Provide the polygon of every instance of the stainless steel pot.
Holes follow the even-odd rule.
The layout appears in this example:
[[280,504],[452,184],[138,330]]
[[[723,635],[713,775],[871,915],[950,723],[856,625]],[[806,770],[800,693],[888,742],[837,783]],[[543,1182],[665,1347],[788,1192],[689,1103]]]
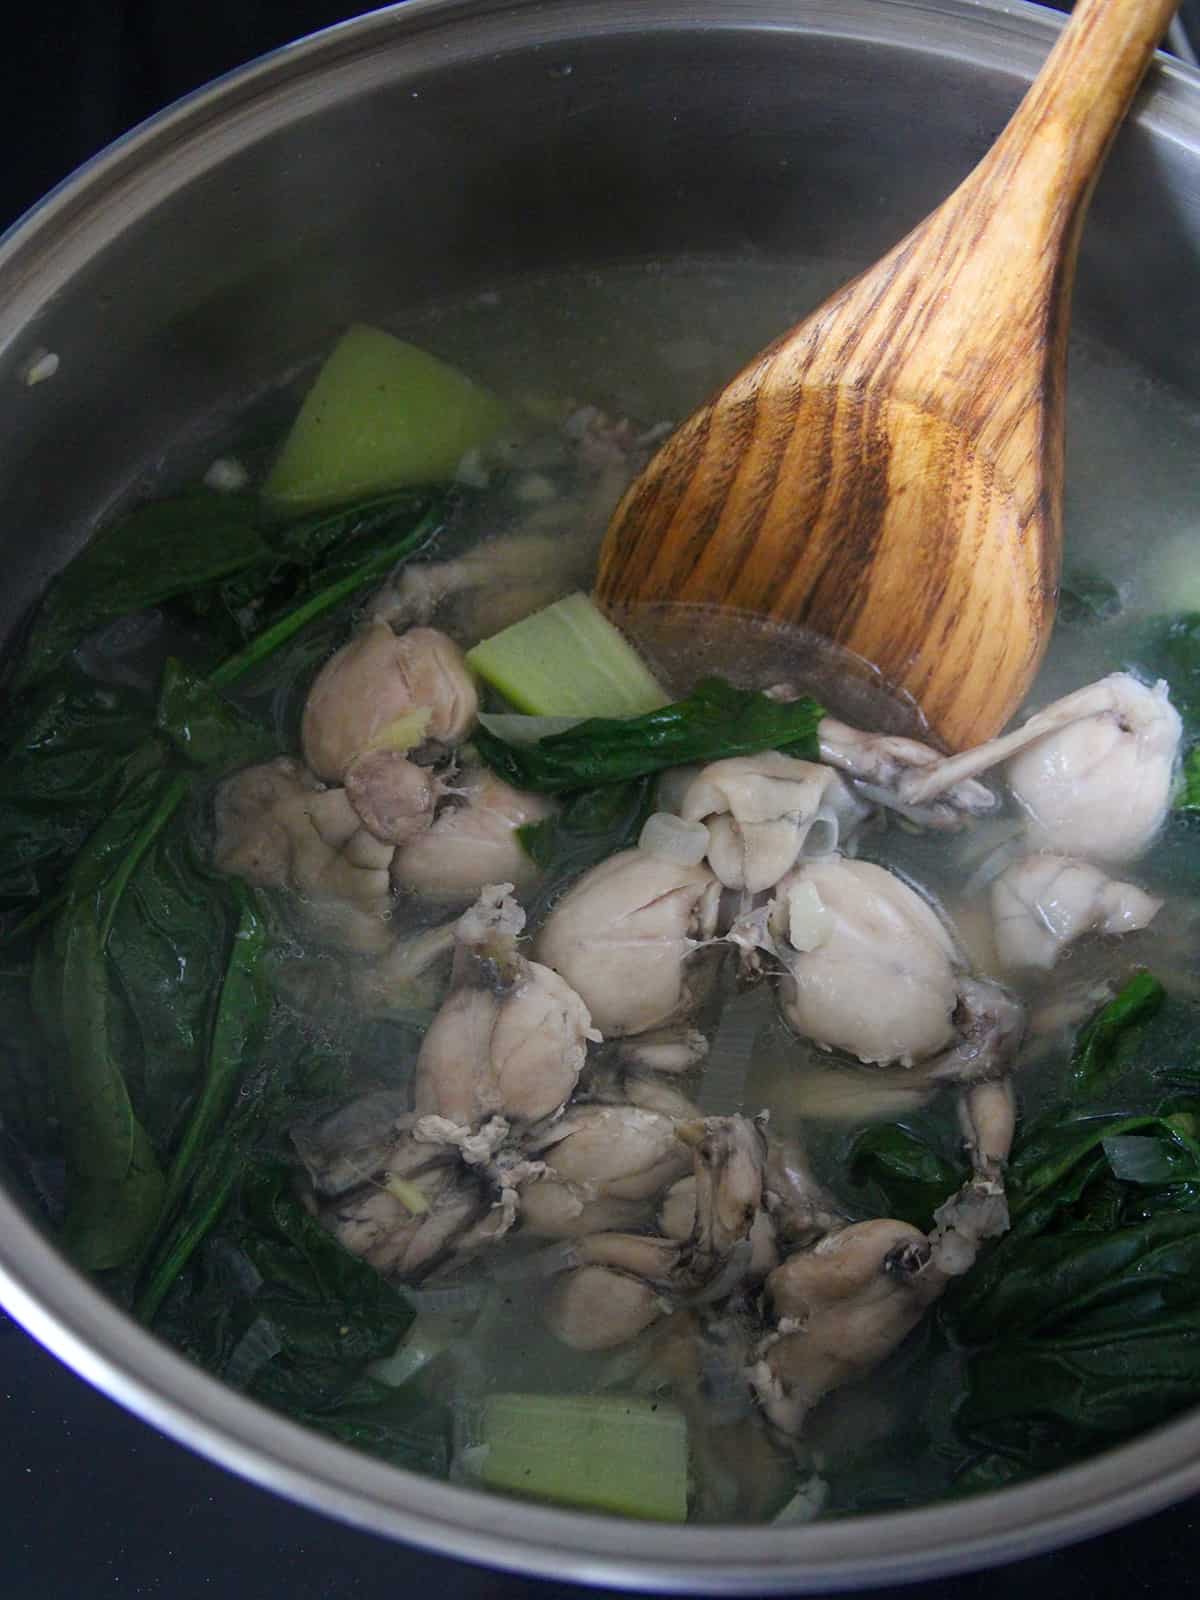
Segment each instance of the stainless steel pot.
[[[950,189],[994,137],[1050,44],[1058,19],[1015,0],[414,0],[301,42],[193,96],[118,143],[56,192],[0,244],[0,492],[6,543],[0,631],[7,630],[103,509],[174,440],[312,351],[347,320],[523,269],[590,260],[737,251],[873,258]],[[11,1195],[0,1190],[0,1294],[11,1313],[76,1371],[155,1425],[247,1477],[348,1521],[478,1561],[576,1579],[708,1591],[816,1590],[927,1576],[1042,1550],[1145,1513],[1200,1487],[1200,1416],[1192,1416],[1073,1470],[970,1502],[802,1528],[721,1529],[633,1525],[520,1504],[417,1478],[307,1433],[216,1383],[135,1325],[67,1265]],[[1172,382],[1200,391],[1200,74],[1162,61],[1103,178],[1085,239],[1076,319]],[[28,386],[27,365],[43,350],[60,357],[54,381]]]

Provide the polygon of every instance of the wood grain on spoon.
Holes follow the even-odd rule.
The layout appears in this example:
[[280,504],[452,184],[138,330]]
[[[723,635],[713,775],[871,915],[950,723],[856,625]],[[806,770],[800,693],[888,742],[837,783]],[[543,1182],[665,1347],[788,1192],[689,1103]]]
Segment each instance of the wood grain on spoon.
[[1031,683],[1053,623],[1062,544],[1063,408],[1070,295],[1082,221],[1098,169],[1175,7],[1175,0],[1082,0],[998,143],[948,200],[883,258],[765,350],[670,437],[621,500],[603,542],[597,596],[609,608],[662,600],[726,604],[807,625],[860,653],[920,702],[935,733],[952,749],[989,737],[1011,717]]

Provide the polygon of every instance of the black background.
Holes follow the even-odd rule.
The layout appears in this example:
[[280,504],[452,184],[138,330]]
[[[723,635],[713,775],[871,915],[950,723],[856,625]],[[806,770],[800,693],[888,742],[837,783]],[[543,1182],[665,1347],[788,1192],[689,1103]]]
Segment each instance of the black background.
[[[3,1600],[111,1600],[160,1596],[175,1600],[248,1600],[277,1595],[292,1600],[382,1600],[429,1592],[475,1600],[561,1600],[582,1595],[573,1587],[499,1575],[399,1546],[341,1526],[243,1483],[159,1435],[83,1384],[0,1313],[0,1590]],[[97,149],[172,99],[268,49],[364,8],[310,0],[247,0],[237,5],[214,0],[193,7],[159,0],[37,0],[6,20],[0,46],[0,228]],[[1200,1551],[1196,1501],[1084,1545],[984,1574],[919,1585],[903,1592],[914,1600],[1011,1600],[1014,1595],[1080,1600],[1095,1596],[1154,1597],[1195,1592]],[[1184,0],[1191,23],[1200,20],[1200,0]]]

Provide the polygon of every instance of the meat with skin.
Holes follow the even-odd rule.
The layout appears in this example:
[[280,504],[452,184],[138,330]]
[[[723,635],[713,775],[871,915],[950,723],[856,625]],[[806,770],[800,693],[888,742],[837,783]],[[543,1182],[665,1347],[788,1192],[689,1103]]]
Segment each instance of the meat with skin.
[[213,856],[216,869],[262,887],[290,889],[303,898],[306,917],[329,942],[362,954],[380,954],[394,939],[388,925],[392,899],[389,871],[394,847],[376,838],[364,825],[343,789],[326,789],[297,761],[285,757],[245,770],[222,782],[215,797],[216,839]]
[[[684,1243],[691,1235],[695,1225],[697,1180],[694,1174],[679,1180],[668,1190],[659,1207],[657,1221],[661,1235]],[[751,1284],[760,1282],[779,1261],[775,1223],[767,1209],[758,1209],[748,1234],[751,1250],[744,1281]]]
[[694,1153],[695,1202],[693,1228],[681,1261],[681,1273],[697,1287],[709,1287],[735,1251],[741,1250],[741,1276],[745,1277],[753,1252],[752,1233],[763,1209],[767,1143],[762,1123],[742,1116],[706,1118],[679,1126],[676,1134]]
[[[769,922],[745,920],[731,932],[731,938],[752,940],[775,955],[785,968],[779,1001],[787,1021],[799,1033],[826,1047],[843,1050],[868,1064],[911,1063],[941,1052],[952,1043],[959,984],[955,944],[940,919],[926,902],[894,874],[873,864],[837,856],[797,866],[779,886]],[[789,914],[791,898],[801,889],[813,890],[825,915],[821,936],[809,950],[795,947]]]
[[547,819],[556,809],[546,797],[515,789],[483,767],[465,767],[447,787],[451,800],[440,808],[430,827],[405,842],[396,852],[392,864],[392,879],[397,887],[435,900],[462,901],[478,894],[485,884],[507,881],[520,891],[536,882],[541,872],[518,838],[518,829]]
[[594,1064],[576,1098],[576,1104],[590,1102],[637,1107],[658,1113],[678,1124],[695,1120],[702,1116],[700,1109],[680,1088],[674,1079],[656,1072],[627,1067],[618,1052],[616,1058]]
[[556,1178],[552,1169],[545,1175],[532,1178],[521,1185],[519,1195],[522,1232],[532,1236],[550,1239],[574,1239],[599,1232],[630,1230],[648,1225],[654,1217],[653,1198],[630,1199],[591,1193],[591,1187]]
[[455,1164],[430,1165],[423,1172],[401,1182],[387,1179],[378,1187],[368,1186],[333,1200],[321,1209],[320,1219],[343,1247],[386,1276],[411,1281],[421,1278],[454,1250],[457,1241],[487,1214],[491,1203],[481,1184]]
[[722,760],[704,766],[688,783],[678,802],[678,814],[687,822],[705,822],[709,835],[708,863],[724,887],[756,894],[774,887],[802,854],[830,853],[837,846],[839,834],[853,822],[856,811],[853,799],[832,767],[802,761],[774,751]]
[[325,663],[311,687],[303,713],[301,736],[304,758],[314,773],[331,782],[341,782],[354,759],[374,750],[396,748],[397,724],[402,728],[402,748],[407,749],[429,739],[452,747],[467,736],[477,714],[477,693],[461,649],[446,635],[431,628],[413,628],[398,637],[387,624],[373,621]]
[[652,1200],[693,1164],[687,1149],[676,1137],[677,1123],[670,1116],[629,1105],[597,1105],[575,1106],[539,1134],[535,1132],[527,1141],[527,1150],[545,1163],[545,1177],[534,1181],[538,1184],[556,1181],[577,1186],[587,1197],[643,1201]]
[[1078,858],[1055,854],[1037,854],[1026,857],[1006,869],[992,884],[991,901],[997,956],[1005,968],[1051,968],[1065,948],[1087,933],[1121,934],[1146,928],[1163,905],[1162,899],[1148,894],[1132,883],[1111,879],[1102,870]]
[[945,832],[961,828],[974,818],[995,812],[999,802],[991,790],[969,776],[915,797],[922,773],[939,770],[944,759],[939,752],[919,741],[902,736],[867,732],[826,716],[818,725],[818,745],[821,761],[838,770],[854,784],[855,792],[873,803],[907,816],[923,827]]
[[527,1124],[556,1115],[569,1099],[584,1063],[588,1040],[599,1039],[581,998],[553,971],[524,957],[515,946],[525,918],[504,884],[489,886],[457,925],[454,986],[424,1036],[416,1066],[415,1107],[419,1116],[433,1115],[469,1129],[496,1115],[513,1124]]
[[402,1097],[393,1090],[367,1093],[323,1118],[296,1125],[290,1134],[308,1179],[313,1205],[321,1222],[345,1248],[385,1275],[414,1282],[451,1254],[466,1249],[482,1229],[496,1237],[512,1221],[496,1203],[486,1178],[467,1169],[452,1149],[418,1139],[415,1117],[397,1110]]
[[600,1233],[580,1239],[573,1252],[577,1265],[557,1278],[546,1298],[544,1314],[552,1333],[579,1349],[604,1349],[622,1344],[670,1310],[673,1300],[683,1296],[692,1304],[709,1304],[726,1298],[749,1279],[755,1250],[752,1235],[760,1215],[767,1148],[761,1126],[743,1117],[713,1118],[680,1126],[681,1142],[693,1152],[694,1201],[692,1226],[685,1240],[664,1236]]
[[709,1054],[709,1042],[705,1035],[683,1022],[623,1039],[616,1046],[617,1055],[625,1065],[654,1073],[683,1074],[702,1064]]
[[348,799],[365,827],[377,838],[393,845],[401,845],[432,825],[437,804],[444,790],[444,783],[431,769],[418,766],[400,752],[380,750],[357,757],[347,769],[344,785]]
[[556,970],[583,996],[596,1024],[607,1038],[645,1033],[688,1015],[698,994],[686,960],[715,930],[721,885],[706,865],[684,866],[638,850],[626,850],[587,871],[553,908],[535,942],[535,958]]
[[868,1373],[896,1349],[944,1288],[948,1277],[934,1264],[928,1239],[903,1221],[880,1219],[850,1225],[826,1237],[812,1249],[791,1255],[767,1278],[766,1291],[776,1327],[761,1343],[748,1376],[769,1421],[785,1435],[798,1435],[808,1412],[828,1392]]
[[1024,1007],[1000,985],[967,974],[957,942],[933,908],[896,874],[874,864],[836,856],[798,865],[779,885],[773,901],[737,919],[728,936],[733,942],[773,957],[782,968],[781,1010],[796,1032],[826,1048],[841,1050],[867,1064],[921,1066],[932,1081],[966,1083],[998,1075],[1010,1066],[1024,1031]]
[[920,804],[977,773],[1004,763],[1008,787],[1027,820],[1027,836],[1033,849],[1067,854],[1092,861],[1119,863],[1135,859],[1147,849],[1167,815],[1182,732],[1181,718],[1169,702],[1165,682],[1149,687],[1127,673],[1115,673],[1064,697],[1029,718],[1020,728],[955,757],[946,758],[900,785],[904,797]]
[[413,1141],[406,1091],[382,1090],[367,1093],[317,1120],[296,1124],[290,1136],[316,1192],[326,1196],[341,1195],[390,1171],[407,1178],[437,1162],[440,1154]]
[[637,1336],[659,1318],[669,1307],[659,1290],[642,1278],[602,1265],[585,1265],[562,1276],[547,1296],[544,1314],[552,1332],[560,1341],[581,1352],[614,1348]]
[[974,1084],[959,1100],[959,1119],[973,1174],[960,1190],[936,1210],[931,1238],[933,1265],[948,1277],[960,1276],[972,1267],[983,1242],[1006,1232],[1010,1222],[1003,1178],[1016,1125],[1016,1099],[1010,1077]]
[[578,1238],[591,1233],[628,1230],[651,1223],[657,1197],[691,1165],[687,1152],[676,1136],[676,1126],[699,1116],[697,1107],[673,1085],[652,1075],[604,1068],[588,1074],[586,1103],[576,1099],[563,1118],[528,1136],[525,1146],[538,1160],[540,1170],[523,1183],[520,1192],[523,1229],[545,1237]]

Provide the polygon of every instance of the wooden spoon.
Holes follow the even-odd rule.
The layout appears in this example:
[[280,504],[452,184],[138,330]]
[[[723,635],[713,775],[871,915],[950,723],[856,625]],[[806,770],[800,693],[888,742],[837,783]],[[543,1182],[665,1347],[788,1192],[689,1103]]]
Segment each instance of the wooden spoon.
[[597,582],[597,598],[617,613],[636,603],[668,601],[723,604],[803,624],[864,656],[920,703],[936,736],[953,750],[992,736],[1020,705],[1042,656],[1054,617],[1062,544],[1063,413],[1069,304],[1082,220],[1103,158],[1176,6],[1176,0],[1079,0],[1075,13],[1009,124],[987,156],[948,199],[887,255],[760,354],[669,438],[620,501],[604,539]]

